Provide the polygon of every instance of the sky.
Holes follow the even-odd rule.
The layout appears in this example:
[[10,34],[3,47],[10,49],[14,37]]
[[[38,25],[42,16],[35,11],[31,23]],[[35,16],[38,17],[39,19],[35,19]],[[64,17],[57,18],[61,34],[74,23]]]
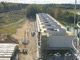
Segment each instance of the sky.
[[[21,3],[32,4],[36,3],[34,4],[51,4],[49,3],[58,4],[66,4],[64,3],[68,4],[71,3],[69,4],[74,4],[75,2],[75,0],[0,0],[0,2],[4,2],[2,1],[7,2]],[[77,0],[77,4],[80,4],[80,0]]]

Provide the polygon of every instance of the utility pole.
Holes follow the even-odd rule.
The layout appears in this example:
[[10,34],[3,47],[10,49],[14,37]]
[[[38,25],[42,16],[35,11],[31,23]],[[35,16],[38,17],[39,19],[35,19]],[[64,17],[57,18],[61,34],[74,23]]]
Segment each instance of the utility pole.
[[75,33],[75,26],[76,22],[75,24],[76,20],[76,8],[77,0],[75,0],[75,4],[74,13],[74,35]]
[[[77,24],[79,24],[80,23],[79,19],[80,13],[79,11],[78,14]],[[79,31],[78,30],[78,28],[80,28],[78,25],[77,28],[77,36]]]

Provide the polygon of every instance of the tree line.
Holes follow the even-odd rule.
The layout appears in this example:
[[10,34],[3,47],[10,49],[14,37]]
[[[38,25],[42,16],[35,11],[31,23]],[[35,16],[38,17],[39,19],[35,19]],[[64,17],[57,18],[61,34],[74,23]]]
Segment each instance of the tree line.
[[26,11],[26,17],[30,18],[34,17],[32,18],[36,17],[36,13],[47,13],[54,17],[55,18],[59,21],[64,24],[69,23],[67,24],[72,24],[74,21],[74,13],[67,11],[61,10],[63,9],[58,8],[54,9],[56,8],[46,6],[44,5],[39,5],[34,4],[27,6]]
[[[0,2],[0,12],[4,12],[8,11],[17,10],[25,8],[29,5],[31,4],[27,4],[15,3],[10,3],[4,2]],[[54,8],[56,8],[65,9],[63,10],[68,9],[74,9],[74,4],[38,4],[41,6],[49,7]],[[77,9],[80,9],[80,4],[77,4]]]
[[[44,6],[55,8],[66,9],[74,9],[74,4],[47,4]],[[78,3],[76,8],[79,9],[80,9],[80,3],[79,5]]]
[[25,7],[29,4],[23,4],[15,3],[11,3],[1,2],[0,5],[0,12],[3,13],[1,12],[6,12],[15,10],[19,10],[25,8],[27,8]]
[[[15,3],[11,3],[1,2],[0,5],[0,12],[5,12],[10,11],[23,9],[24,8],[25,9],[26,7],[26,17],[31,18],[37,17],[36,16],[35,17],[36,13],[48,13],[49,14],[61,22],[61,23],[66,24],[67,23],[72,24],[74,19],[74,13],[68,11],[64,11],[64,10],[69,9],[74,9],[74,5],[72,4],[38,4],[40,5],[34,4],[23,4]],[[78,3],[77,8],[78,9],[80,9],[79,5],[80,6]]]

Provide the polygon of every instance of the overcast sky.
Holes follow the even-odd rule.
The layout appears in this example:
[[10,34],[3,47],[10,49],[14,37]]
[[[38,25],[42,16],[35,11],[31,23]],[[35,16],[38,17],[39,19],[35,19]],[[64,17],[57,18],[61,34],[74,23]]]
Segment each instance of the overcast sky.
[[[53,3],[58,4],[65,3],[69,3],[74,4],[75,0],[0,0],[1,3],[1,1],[8,2],[12,2],[19,3],[23,3],[34,4],[32,3],[41,4],[46,4]],[[80,0],[77,0],[77,3],[80,4]]]

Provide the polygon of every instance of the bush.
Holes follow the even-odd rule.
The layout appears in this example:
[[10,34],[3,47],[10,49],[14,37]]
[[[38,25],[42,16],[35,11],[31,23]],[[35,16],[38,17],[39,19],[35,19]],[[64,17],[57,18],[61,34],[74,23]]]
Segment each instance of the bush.
[[40,13],[40,10],[38,5],[33,4],[28,6],[27,5],[26,13],[26,17],[31,18],[32,16],[32,18],[36,17],[36,13]]

